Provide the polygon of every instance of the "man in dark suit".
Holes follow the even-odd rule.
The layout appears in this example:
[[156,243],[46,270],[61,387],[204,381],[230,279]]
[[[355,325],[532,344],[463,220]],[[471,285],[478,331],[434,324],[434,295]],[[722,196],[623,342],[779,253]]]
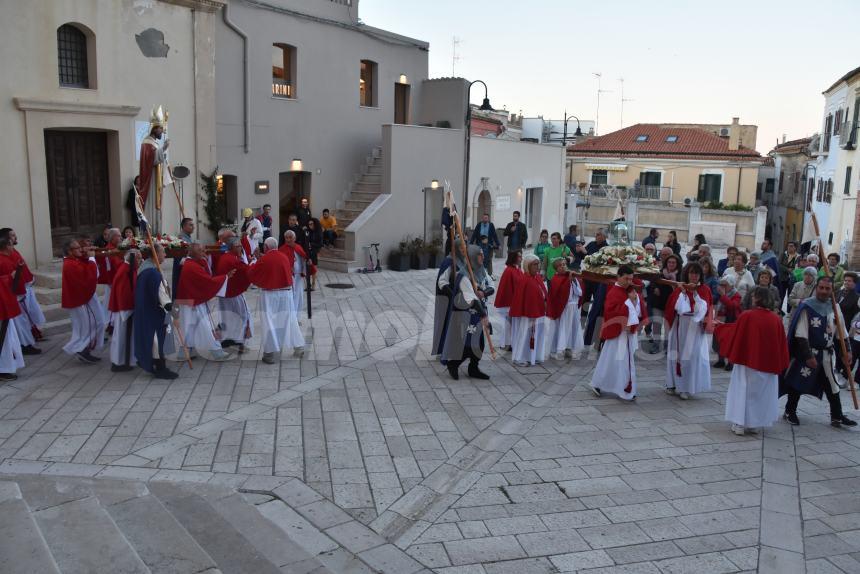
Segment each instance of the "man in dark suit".
[[503,234],[507,239],[507,247],[508,251],[521,250],[525,249],[527,243],[528,233],[525,224],[519,221],[520,215],[520,211],[513,211],[513,219],[505,228]]

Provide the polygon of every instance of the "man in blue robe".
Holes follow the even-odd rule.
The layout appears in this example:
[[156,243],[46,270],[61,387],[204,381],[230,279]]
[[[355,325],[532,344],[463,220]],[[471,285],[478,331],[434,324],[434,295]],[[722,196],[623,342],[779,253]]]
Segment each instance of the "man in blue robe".
[[[800,396],[805,394],[819,397],[826,396],[830,405],[831,425],[835,427],[858,425],[843,414],[835,371],[834,358],[836,354],[835,337],[842,335],[837,333],[836,318],[831,298],[833,283],[831,277],[820,277],[817,282],[813,296],[801,302],[794,313],[789,327],[788,338],[791,362],[780,383],[780,395],[788,395],[784,417],[791,425],[799,425],[799,420],[796,413]],[[850,351],[842,357],[845,364],[852,364]],[[840,319],[844,328],[844,319]]]
[[[164,348],[167,328],[172,303],[160,270],[153,259],[151,248],[147,246],[142,250],[145,260],[139,269],[135,293],[135,320],[133,325],[134,337],[134,353],[141,368],[159,379],[175,379],[179,375],[166,367],[165,352]],[[157,261],[163,261],[165,255],[164,248],[159,244],[155,244]],[[158,358],[153,357],[153,342],[157,339],[158,346]]]

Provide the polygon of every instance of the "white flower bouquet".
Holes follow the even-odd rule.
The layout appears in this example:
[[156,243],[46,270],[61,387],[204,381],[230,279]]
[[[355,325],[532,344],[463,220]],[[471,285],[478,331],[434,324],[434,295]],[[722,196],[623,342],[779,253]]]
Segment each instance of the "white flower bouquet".
[[627,265],[633,268],[636,273],[646,274],[659,272],[657,260],[640,246],[622,245],[602,247],[597,253],[586,256],[583,260],[585,270],[595,273],[607,275],[616,275],[620,266]]

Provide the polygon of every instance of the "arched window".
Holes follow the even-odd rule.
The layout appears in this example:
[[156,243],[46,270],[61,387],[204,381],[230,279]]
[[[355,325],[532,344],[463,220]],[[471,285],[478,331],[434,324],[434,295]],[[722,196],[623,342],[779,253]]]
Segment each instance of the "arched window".
[[89,43],[87,34],[78,27],[71,24],[65,24],[57,28],[58,66],[59,84],[63,87],[90,88]]
[[296,48],[292,46],[282,43],[274,43],[272,49],[272,97],[287,98],[291,99],[296,98]]

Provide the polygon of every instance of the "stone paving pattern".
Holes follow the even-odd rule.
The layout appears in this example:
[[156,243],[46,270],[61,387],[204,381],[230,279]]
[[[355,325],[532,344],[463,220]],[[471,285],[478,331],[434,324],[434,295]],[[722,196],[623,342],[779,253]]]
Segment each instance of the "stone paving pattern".
[[[195,361],[193,369],[175,362],[181,378],[165,383],[138,372],[111,374],[107,358],[97,367],[81,365],[61,352],[65,337],[59,334],[43,345],[44,355],[30,359],[19,380],[0,388],[0,473],[45,474],[240,485],[259,479],[267,492],[286,484],[305,485],[426,567],[445,574],[496,574],[506,572],[625,572],[678,574],[686,572],[860,572],[860,497],[855,493],[860,467],[860,433],[830,428],[825,404],[806,397],[801,401],[801,427],[792,428],[781,421],[762,435],[734,436],[722,418],[729,373],[714,370],[713,390],[685,402],[661,392],[666,362],[645,355],[639,359],[640,395],[635,405],[593,396],[588,388],[595,357],[548,362],[542,367],[514,368],[506,355],[482,363],[491,381],[453,380],[427,354],[432,329],[433,271],[369,275],[324,273],[313,297],[314,319],[302,319],[309,344],[303,358],[286,356],[275,366],[258,362],[259,350],[226,364]],[[330,282],[354,282],[356,289],[338,291],[321,286]],[[256,308],[256,292],[248,300]]]

